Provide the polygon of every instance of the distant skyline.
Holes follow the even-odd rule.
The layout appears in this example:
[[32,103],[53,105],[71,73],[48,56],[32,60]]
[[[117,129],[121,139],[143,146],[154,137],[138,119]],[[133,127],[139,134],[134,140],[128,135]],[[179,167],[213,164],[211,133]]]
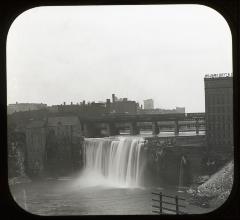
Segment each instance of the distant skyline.
[[224,18],[217,12],[209,7],[198,5],[146,5],[144,6],[96,6],[40,7],[31,9],[18,16],[10,28],[7,41],[7,103],[44,103],[48,105],[53,105],[67,103],[78,103],[84,100],[92,102],[106,101],[113,93],[118,97],[136,101],[143,106],[143,100],[154,99],[154,108],[172,109],[176,107],[185,107],[187,112],[205,112],[204,79],[204,74],[227,73],[232,73],[232,46],[231,33],[228,25]]

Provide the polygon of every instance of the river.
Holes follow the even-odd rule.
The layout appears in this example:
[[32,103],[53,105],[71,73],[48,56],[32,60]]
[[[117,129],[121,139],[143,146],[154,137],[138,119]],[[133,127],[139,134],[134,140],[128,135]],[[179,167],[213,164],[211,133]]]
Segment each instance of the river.
[[[88,152],[88,169],[91,168],[91,172],[86,170],[73,176],[48,179],[26,183],[21,183],[10,186],[11,192],[15,200],[19,206],[31,213],[39,215],[150,215],[154,214],[152,206],[154,197],[151,193],[161,191],[168,195],[178,195],[186,199],[186,210],[182,210],[189,214],[204,213],[210,210],[193,206],[188,203],[188,194],[184,192],[178,192],[178,190],[173,188],[146,188],[138,184],[138,168],[136,164],[141,163],[139,157],[133,157],[135,151],[139,156],[140,142],[136,142],[128,143],[129,151],[121,151],[121,141],[118,143],[115,142],[96,145],[101,151],[91,150]],[[99,160],[98,163],[103,164],[99,159],[104,158],[104,164],[101,169],[96,169],[96,165],[95,160]],[[106,158],[104,148],[106,144],[109,156],[108,161]],[[123,162],[120,154],[125,155],[128,159]],[[132,162],[128,165],[124,165],[127,161]],[[120,168],[121,172],[117,172]],[[85,145],[87,146],[89,150],[89,145]],[[104,176],[102,172],[104,170]]]
[[[72,215],[154,215],[152,206],[153,204],[152,199],[156,198],[150,193],[155,192],[160,192],[160,190],[167,195],[179,195],[179,196],[187,199],[188,195],[185,193],[181,193],[174,189],[150,188],[136,188],[114,187],[95,186],[83,187],[75,185],[77,181],[79,184],[79,179],[74,179],[67,177],[56,179],[49,179],[44,181],[27,183],[28,184],[18,184],[12,187],[11,188],[12,195],[19,206],[31,213],[44,216]],[[196,214],[205,213],[212,210],[198,207],[188,204],[188,202],[183,203],[187,207],[184,209],[180,209],[190,214]]]

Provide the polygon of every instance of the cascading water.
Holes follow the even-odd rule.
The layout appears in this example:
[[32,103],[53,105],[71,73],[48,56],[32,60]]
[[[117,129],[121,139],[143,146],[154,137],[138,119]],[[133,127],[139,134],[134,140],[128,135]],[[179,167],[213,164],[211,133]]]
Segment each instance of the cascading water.
[[130,187],[139,187],[140,183],[141,173],[143,162],[141,158],[141,150],[144,143],[144,139],[139,137],[119,137],[114,139],[106,138],[91,138],[85,139],[83,144],[85,155],[85,173],[92,173],[95,177],[96,182],[98,177],[104,179],[104,183],[117,186]]
[[186,163],[186,160],[184,156],[181,157],[179,172],[179,181],[178,188],[178,192],[183,192],[184,184],[183,185],[184,171],[183,167]]

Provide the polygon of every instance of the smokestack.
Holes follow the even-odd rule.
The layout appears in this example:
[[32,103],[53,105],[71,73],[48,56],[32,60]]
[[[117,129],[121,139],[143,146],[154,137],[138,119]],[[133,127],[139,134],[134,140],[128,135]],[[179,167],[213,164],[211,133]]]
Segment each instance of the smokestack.
[[71,105],[73,105],[73,102],[71,102]]
[[66,105],[66,102],[64,102],[64,105]]
[[112,101],[114,104],[115,100],[115,94],[112,94]]

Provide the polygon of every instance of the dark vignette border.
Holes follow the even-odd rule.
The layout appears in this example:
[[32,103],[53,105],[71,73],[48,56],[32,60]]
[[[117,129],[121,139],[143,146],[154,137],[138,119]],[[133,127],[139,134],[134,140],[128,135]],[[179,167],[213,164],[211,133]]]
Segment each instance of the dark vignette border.
[[[219,208],[210,213],[199,215],[175,216],[165,216],[161,215],[161,218],[172,219],[189,219],[193,218],[200,219],[206,219],[215,217],[221,219],[229,218],[234,219],[240,217],[240,189],[239,191],[240,185],[239,178],[240,174],[239,167],[240,158],[239,145],[239,90],[240,85],[239,76],[239,65],[240,61],[239,52],[239,28],[240,24],[239,20],[240,6],[239,0],[31,0],[6,0],[0,3],[0,28],[1,32],[0,39],[0,59],[0,98],[0,164],[1,162],[0,171],[0,200],[1,216],[6,213],[6,217],[12,218],[11,217],[50,218],[85,218],[89,219],[101,217],[99,216],[68,216],[50,217],[37,216],[29,213],[20,208],[14,201],[9,190],[7,174],[7,123],[7,107],[6,76],[6,43],[8,31],[15,18],[23,12],[31,8],[41,6],[47,6],[82,5],[127,5],[150,4],[198,4],[208,6],[219,12],[226,20],[231,30],[232,36],[233,73],[233,79],[234,120],[233,124],[234,128],[234,182],[232,191],[226,202]],[[127,218],[131,219],[135,217],[143,219],[158,219],[160,216],[144,216],[101,216],[105,218]]]

